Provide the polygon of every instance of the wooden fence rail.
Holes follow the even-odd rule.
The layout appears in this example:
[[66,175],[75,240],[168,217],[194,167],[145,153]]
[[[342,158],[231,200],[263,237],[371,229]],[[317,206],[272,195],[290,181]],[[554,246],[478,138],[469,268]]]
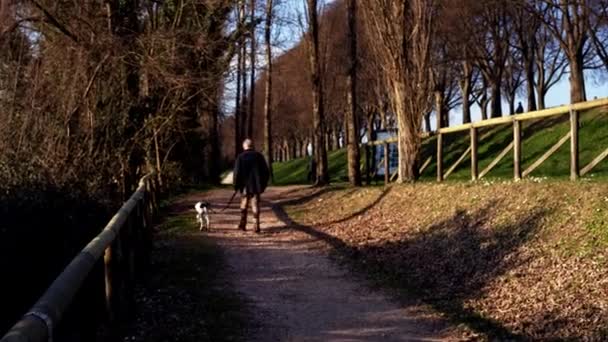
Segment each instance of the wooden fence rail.
[[147,260],[151,246],[151,221],[158,209],[158,197],[159,189],[157,178],[153,173],[142,178],[137,189],[112,218],[102,231],[74,258],[27,313],[7,333],[0,342],[44,342],[53,340],[54,333],[64,314],[96,264],[103,260],[105,276],[105,291],[107,314],[111,326],[115,326],[124,315],[132,311],[135,273]]
[[[436,160],[437,181],[440,182],[447,178],[470,153],[471,163],[471,180],[481,179],[513,149],[513,169],[514,179],[518,180],[527,176],[561,147],[566,141],[570,139],[570,179],[575,180],[587,173],[600,162],[608,157],[608,149],[598,156],[590,163],[581,170],[579,160],[579,119],[581,111],[608,106],[608,98],[595,100],[515,115],[496,118],[451,127],[441,128],[431,133],[422,133],[421,138],[436,136]],[[569,114],[570,128],[568,135],[564,137],[548,151],[525,170],[522,167],[522,121],[547,118],[566,114]],[[512,123],[513,129],[513,141],[479,174],[478,165],[478,139],[478,132],[479,128],[494,126]],[[467,149],[453,165],[444,173],[443,161],[444,157],[443,145],[444,135],[464,131],[469,131],[470,143]],[[369,142],[365,145],[366,151],[375,146],[382,146],[386,149],[387,143],[398,143],[398,137],[385,140]],[[423,165],[428,165],[428,160]],[[388,183],[389,179],[384,180]]]

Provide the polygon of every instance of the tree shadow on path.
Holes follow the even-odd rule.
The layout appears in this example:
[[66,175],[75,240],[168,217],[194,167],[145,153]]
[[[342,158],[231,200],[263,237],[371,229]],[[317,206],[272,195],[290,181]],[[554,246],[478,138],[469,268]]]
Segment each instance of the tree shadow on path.
[[411,302],[415,298],[431,306],[456,324],[464,324],[473,331],[493,339],[526,340],[527,336],[517,334],[498,322],[482,315],[468,306],[467,302],[482,297],[485,287],[498,277],[526,262],[518,253],[520,247],[536,235],[543,218],[551,212],[539,206],[530,210],[524,215],[499,224],[495,223],[496,209],[500,207],[500,202],[495,201],[473,212],[459,211],[449,218],[424,229],[424,232],[405,235],[399,240],[375,244],[350,245],[340,238],[325,232],[320,228],[301,225],[293,221],[278,204],[273,205],[274,213],[288,228],[303,232],[327,243],[348,260],[355,270],[362,271],[375,283],[396,290],[404,302]]

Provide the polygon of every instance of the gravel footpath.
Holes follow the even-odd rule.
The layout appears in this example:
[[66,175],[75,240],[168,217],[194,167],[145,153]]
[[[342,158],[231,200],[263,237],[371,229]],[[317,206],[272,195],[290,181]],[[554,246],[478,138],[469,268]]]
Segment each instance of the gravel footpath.
[[[355,277],[327,257],[328,247],[325,242],[295,227],[274,203],[288,199],[296,188],[292,187],[270,188],[263,198],[261,221],[262,234],[254,234],[250,223],[247,233],[237,230],[239,212],[236,199],[228,210],[211,214],[211,230],[207,235],[223,250],[236,290],[252,303],[255,323],[257,327],[246,340],[252,341],[424,341],[449,340],[441,331],[446,325],[415,307],[405,307],[380,291],[371,290],[362,280]],[[194,194],[183,200],[195,202],[199,198],[206,198],[216,210],[223,207],[232,194],[229,190],[216,190],[203,194]]]

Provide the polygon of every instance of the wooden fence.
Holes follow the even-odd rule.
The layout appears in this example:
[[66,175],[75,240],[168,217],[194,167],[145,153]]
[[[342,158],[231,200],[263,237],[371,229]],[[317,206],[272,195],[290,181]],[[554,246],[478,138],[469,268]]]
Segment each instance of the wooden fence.
[[63,316],[96,264],[103,260],[105,276],[105,295],[107,315],[111,330],[133,310],[135,274],[147,263],[152,240],[151,232],[152,226],[152,218],[158,210],[158,197],[159,189],[157,178],[153,173],[142,178],[137,189],[122,206],[105,227],[69,264],[28,312],[9,331],[0,342],[35,342],[52,341],[55,331]]
[[[579,159],[579,112],[608,105],[608,98],[607,98],[520,114],[490,119],[477,122],[450,127],[442,128],[431,133],[424,133],[422,138],[436,135],[436,178],[439,183],[446,178],[469,156],[471,161],[471,180],[477,180],[488,174],[509,152],[513,151],[513,166],[514,179],[518,180],[527,176],[544,162],[569,140],[570,144],[570,179],[576,180],[590,171],[608,156],[608,148],[595,158],[587,165],[581,169]],[[568,114],[569,114],[570,124],[570,130],[554,145],[527,168],[523,171],[522,166],[522,121],[548,118]],[[483,170],[479,173],[478,158],[479,129],[485,127],[496,126],[504,124],[512,124],[513,130],[513,141]],[[469,130],[470,141],[469,146],[463,154],[444,172],[443,163],[443,139],[445,135]],[[398,137],[382,141],[376,141],[365,144],[366,155],[370,156],[370,149],[376,146],[384,146],[385,156],[391,157],[386,153],[389,143],[398,143]],[[420,174],[431,164],[432,156],[421,165]],[[389,182],[396,177],[396,172],[392,175],[385,171],[385,183]],[[365,171],[369,180],[370,168],[370,163],[366,162]],[[385,157],[379,164],[384,163],[386,171],[390,162]]]

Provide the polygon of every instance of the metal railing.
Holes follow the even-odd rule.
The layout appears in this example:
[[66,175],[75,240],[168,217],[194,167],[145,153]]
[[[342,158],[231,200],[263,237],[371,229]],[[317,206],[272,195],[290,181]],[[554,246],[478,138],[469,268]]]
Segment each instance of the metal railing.
[[136,267],[146,262],[151,246],[152,218],[158,210],[158,196],[159,188],[155,174],[149,174],[142,178],[137,189],[112,218],[102,231],[93,239],[84,248],[68,265],[27,313],[7,333],[0,342],[35,342],[52,341],[57,327],[94,266],[103,259],[105,276],[105,295],[107,312],[110,323],[115,322],[120,314],[133,304],[133,293]]
[[[558,150],[566,141],[570,140],[570,178],[574,180],[587,173],[608,156],[608,148],[584,167],[580,168],[579,157],[579,112],[591,109],[608,106],[608,98],[595,100],[536,111],[485,120],[472,123],[438,129],[434,132],[421,134],[421,138],[436,136],[436,155],[437,181],[441,182],[455,170],[461,162],[470,156],[471,164],[471,179],[476,180],[483,177],[495,166],[513,149],[514,179],[518,180],[528,175]],[[547,118],[566,114],[570,114],[570,131],[563,137],[544,154],[526,169],[522,169],[522,131],[521,122],[529,120]],[[478,169],[478,128],[494,126],[512,123],[513,127],[513,141],[480,173]],[[443,139],[444,135],[463,131],[469,131],[470,143],[468,148],[446,172],[443,171]],[[392,138],[382,141],[376,141],[364,144],[365,151],[368,155],[370,147],[377,146],[384,146],[384,150],[388,150],[388,144],[398,142],[398,138]],[[431,157],[422,166],[420,173],[430,164]],[[389,182],[394,176],[385,175],[385,182]],[[366,173],[369,174],[369,162],[366,162]],[[389,161],[383,160],[386,165]]]

